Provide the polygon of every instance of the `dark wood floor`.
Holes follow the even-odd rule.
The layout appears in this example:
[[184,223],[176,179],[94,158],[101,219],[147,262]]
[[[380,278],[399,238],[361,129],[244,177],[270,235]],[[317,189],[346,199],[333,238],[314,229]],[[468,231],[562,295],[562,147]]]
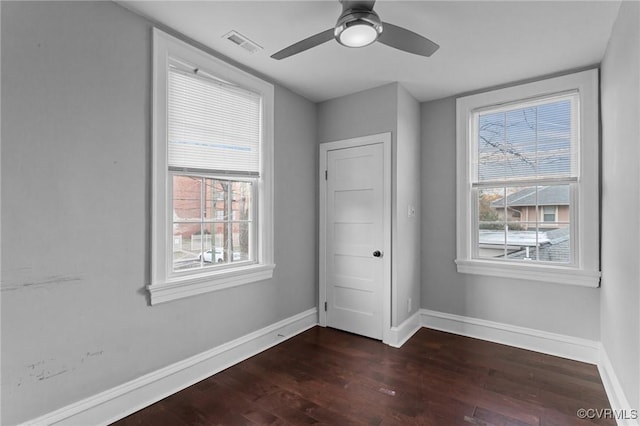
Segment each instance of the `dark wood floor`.
[[289,424],[372,425],[395,424],[448,426],[453,425],[571,425],[616,424],[612,419],[581,420],[576,413],[580,408],[595,409],[610,408],[600,377],[595,366],[552,356],[423,328],[398,350],[377,341],[327,328],[316,327],[119,421],[116,425],[219,425]]

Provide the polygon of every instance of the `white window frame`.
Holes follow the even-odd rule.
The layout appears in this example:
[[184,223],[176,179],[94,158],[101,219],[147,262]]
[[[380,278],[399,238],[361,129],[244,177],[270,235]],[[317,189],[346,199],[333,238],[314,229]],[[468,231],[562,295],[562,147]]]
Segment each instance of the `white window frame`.
[[[186,297],[265,280],[272,278],[275,265],[273,261],[273,143],[274,85],[262,80],[155,28],[153,32],[153,114],[152,184],[151,282],[147,287],[152,305]],[[258,93],[262,96],[262,133],[260,165],[260,177],[257,181],[257,252],[254,263],[222,268],[205,268],[186,273],[174,273],[172,257],[172,212],[171,175],[168,166],[167,129],[167,95],[169,62],[170,58],[178,59],[194,65],[227,82]]]
[[[457,218],[457,248],[456,259],[457,271],[461,273],[530,280],[590,287],[598,287],[600,282],[599,257],[599,111],[598,70],[594,69],[576,73],[467,96],[457,99],[457,200],[456,210]],[[472,181],[474,150],[473,120],[474,112],[482,109],[520,102],[569,91],[578,91],[580,99],[578,166],[578,178],[571,195],[571,225],[572,262],[568,265],[553,265],[541,263],[474,258],[474,219],[476,212],[473,195]]]

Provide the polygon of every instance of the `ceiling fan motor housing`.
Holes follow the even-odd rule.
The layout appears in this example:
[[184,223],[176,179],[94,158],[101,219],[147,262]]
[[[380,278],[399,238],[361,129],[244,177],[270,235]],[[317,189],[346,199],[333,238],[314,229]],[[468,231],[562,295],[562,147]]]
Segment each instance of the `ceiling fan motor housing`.
[[375,42],[383,30],[383,25],[378,15],[372,10],[357,10],[351,9],[343,12],[340,16],[336,24],[334,32],[335,39],[341,44],[348,47],[363,47]]

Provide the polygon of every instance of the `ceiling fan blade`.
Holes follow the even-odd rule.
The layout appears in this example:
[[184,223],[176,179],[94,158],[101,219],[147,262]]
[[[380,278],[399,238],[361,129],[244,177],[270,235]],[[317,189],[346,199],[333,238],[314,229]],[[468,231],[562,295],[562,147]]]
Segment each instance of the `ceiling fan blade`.
[[324,43],[334,38],[334,29],[332,28],[307,38],[281,50],[270,56],[275,59],[280,60],[299,53]]
[[389,46],[400,50],[418,55],[429,57],[436,51],[439,49],[439,45],[428,39],[418,34],[404,28],[385,22],[383,22],[383,30],[377,41]]

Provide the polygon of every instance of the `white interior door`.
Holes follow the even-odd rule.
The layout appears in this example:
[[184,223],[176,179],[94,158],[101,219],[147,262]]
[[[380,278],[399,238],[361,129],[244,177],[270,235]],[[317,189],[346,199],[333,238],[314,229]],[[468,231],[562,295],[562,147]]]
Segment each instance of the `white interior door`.
[[325,242],[324,278],[326,291],[326,325],[332,327],[377,339],[383,339],[385,302],[384,286],[389,282],[385,278],[388,269],[385,236],[389,228],[386,219],[384,144],[380,142],[358,146],[328,150],[326,155]]

